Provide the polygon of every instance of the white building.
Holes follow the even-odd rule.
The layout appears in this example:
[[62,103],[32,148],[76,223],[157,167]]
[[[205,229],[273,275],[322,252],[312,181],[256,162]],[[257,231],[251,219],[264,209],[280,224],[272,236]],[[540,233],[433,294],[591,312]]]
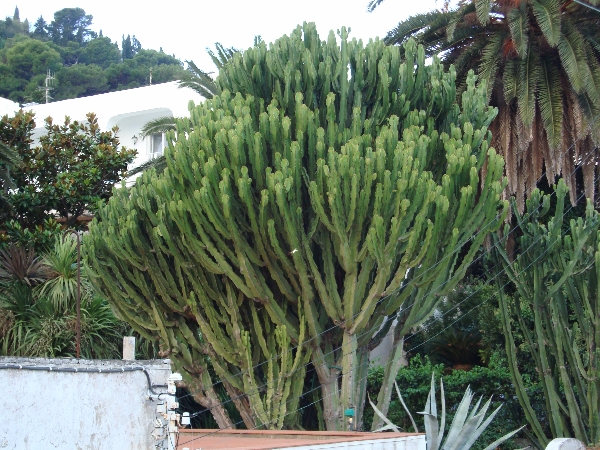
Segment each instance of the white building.
[[[164,116],[181,117],[188,117],[188,104],[192,100],[196,105],[204,99],[191,89],[179,89],[176,81],[86,97],[22,107],[35,113],[37,127],[34,131],[33,139],[37,139],[45,133],[44,122],[45,117],[52,117],[54,122],[58,124],[64,121],[65,116],[69,116],[72,120],[85,121],[87,112],[95,112],[101,131],[111,130],[115,125],[120,129],[117,134],[121,144],[129,148],[134,148],[138,151],[138,155],[131,167],[136,167],[153,157],[161,154],[165,145],[164,135],[154,135],[142,140],[139,136],[140,130],[148,121]],[[0,115],[7,114],[11,115],[19,109],[19,105],[9,100],[0,98]]]

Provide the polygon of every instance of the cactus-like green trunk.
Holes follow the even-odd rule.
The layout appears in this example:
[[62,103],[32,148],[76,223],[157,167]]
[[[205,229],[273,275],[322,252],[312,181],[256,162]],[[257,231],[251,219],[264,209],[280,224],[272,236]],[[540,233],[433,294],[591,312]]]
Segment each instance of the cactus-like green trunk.
[[[365,400],[367,352],[381,336],[376,332],[400,311],[406,313],[400,334],[427,318],[441,295],[459,281],[488,232],[500,227],[507,207],[501,203],[503,160],[489,147],[490,137],[487,127],[496,112],[486,105],[485,86],[476,89],[474,75],[470,76],[461,104],[457,104],[454,71],[445,71],[437,59],[427,66],[423,50],[410,41],[405,47],[406,61],[400,61],[400,49],[375,42],[350,41],[342,29],[339,45],[333,33],[322,42],[312,24],[306,24],[267,47],[264,43],[233,57],[216,79],[220,94],[191,110],[190,121],[180,122],[165,155],[167,167],[163,175],[145,174],[129,193],[115,195],[90,228],[89,262],[98,272],[97,285],[113,283],[102,290],[122,309],[152,309],[152,327],[165,316],[184,316],[198,328],[184,339],[200,340],[219,377],[246,394],[256,425],[275,428],[296,423],[294,415],[306,361],[311,361],[321,383],[324,420],[328,429],[348,429],[343,410],[354,407],[360,421]],[[175,351],[186,351],[163,332],[160,339]],[[116,259],[128,274],[104,271]],[[151,247],[139,249],[147,243],[139,236],[149,236]],[[388,386],[395,374],[389,373],[383,385]],[[481,180],[479,175],[485,164],[487,177]]]
[[[565,182],[561,179],[556,188],[556,212],[549,220],[545,217],[550,207],[550,196],[534,191],[527,203],[526,215],[515,215],[523,235],[518,238],[519,254],[513,262],[505,249],[503,240],[496,239],[495,258],[501,262],[515,292],[512,297],[506,293],[507,289],[500,289],[500,312],[505,335],[508,361],[519,399],[537,439],[545,446],[551,438],[574,437],[591,446],[600,444],[600,414],[598,396],[600,384],[597,346],[600,338],[600,292],[598,287],[600,278],[600,216],[589,202],[584,216],[564,224],[564,206],[567,190]],[[540,375],[551,436],[547,436],[531,405],[528,393],[524,387],[518,361],[525,357],[530,357]],[[523,356],[517,352],[514,336],[517,332],[523,336],[530,355]],[[503,236],[509,236],[507,228]]]

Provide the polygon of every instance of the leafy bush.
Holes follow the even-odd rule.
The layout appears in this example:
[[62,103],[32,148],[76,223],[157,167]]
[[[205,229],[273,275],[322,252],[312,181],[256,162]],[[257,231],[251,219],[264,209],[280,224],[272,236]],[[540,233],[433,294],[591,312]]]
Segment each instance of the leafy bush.
[[[484,448],[484,443],[492,442],[509,432],[523,426],[526,421],[516,395],[507,365],[503,363],[498,353],[491,357],[489,367],[474,366],[470,371],[455,370],[447,373],[443,364],[434,365],[428,358],[413,357],[409,365],[398,372],[396,379],[405,403],[410,411],[422,411],[430,391],[431,375],[435,371],[436,383],[443,376],[448,418],[447,423],[451,422],[455,412],[450,406],[456,407],[462,398],[466,389],[469,385],[476,395],[481,395],[485,398],[493,395],[491,409],[504,405],[499,413],[472,448],[476,450]],[[387,417],[405,431],[413,431],[411,422],[394,392]],[[374,367],[369,374],[367,388],[372,397],[379,389],[383,375],[383,367]],[[543,401],[541,389],[528,380],[530,391],[537,404],[541,405]],[[364,429],[370,429],[373,418],[373,410],[369,407],[365,409]],[[414,415],[415,419],[420,430],[424,429],[423,415]],[[501,447],[506,448],[515,448],[514,442],[508,441]]]

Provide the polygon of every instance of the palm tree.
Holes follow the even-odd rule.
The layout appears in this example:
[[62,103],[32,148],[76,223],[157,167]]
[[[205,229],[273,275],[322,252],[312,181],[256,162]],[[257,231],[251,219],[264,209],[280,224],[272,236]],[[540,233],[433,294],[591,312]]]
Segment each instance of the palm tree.
[[[552,184],[561,173],[570,188],[571,200],[574,204],[577,196],[575,169],[580,168],[583,174],[584,194],[593,201],[596,189],[594,179],[598,173],[600,130],[600,12],[577,1],[568,0],[461,0],[456,8],[448,11],[435,11],[411,17],[389,32],[385,40],[389,44],[401,44],[411,37],[423,45],[428,55],[441,54],[446,65],[455,65],[459,86],[464,89],[467,72],[474,70],[478,75],[478,83],[486,83],[491,105],[498,107],[498,116],[491,125],[496,149],[505,156],[509,192],[516,195],[521,211],[526,192],[535,186],[545,170],[548,182]],[[383,0],[374,0],[368,6],[372,10]],[[600,0],[588,0],[594,7]]]

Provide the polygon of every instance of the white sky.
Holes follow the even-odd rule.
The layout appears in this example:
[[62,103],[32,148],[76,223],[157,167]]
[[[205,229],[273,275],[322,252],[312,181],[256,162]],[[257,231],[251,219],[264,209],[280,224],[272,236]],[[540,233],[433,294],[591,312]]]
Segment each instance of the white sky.
[[175,1],[145,2],[129,0],[73,1],[51,0],[0,0],[0,17],[13,16],[15,5],[19,7],[21,21],[27,18],[32,26],[41,14],[49,24],[53,19],[54,12],[66,7],[80,7],[93,16],[92,29],[97,32],[101,29],[104,35],[121,44],[121,36],[129,34],[136,36],[144,48],[159,50],[160,46],[167,54],[173,54],[182,61],[193,60],[202,69],[211,70],[213,66],[205,51],[206,46],[213,48],[215,42],[242,49],[251,46],[255,35],[260,35],[268,43],[291,31],[304,21],[315,21],[321,38],[325,39],[330,29],[338,30],[341,26],[351,27],[351,36],[367,40],[378,36],[382,37],[402,20],[414,14],[425,12],[442,6],[443,0],[386,0],[372,13],[367,12],[368,0],[259,0]]

